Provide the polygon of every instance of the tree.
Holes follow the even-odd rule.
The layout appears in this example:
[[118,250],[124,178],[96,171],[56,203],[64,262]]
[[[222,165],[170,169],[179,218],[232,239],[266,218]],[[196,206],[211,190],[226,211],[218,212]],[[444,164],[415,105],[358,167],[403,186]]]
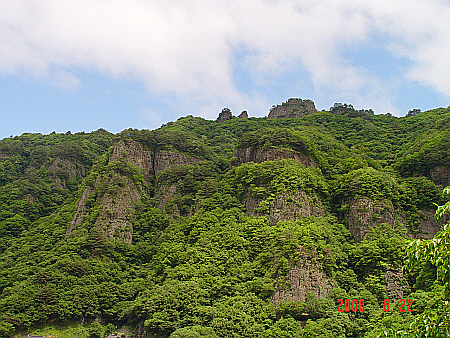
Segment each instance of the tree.
[[419,109],[412,109],[411,111],[410,109],[406,115],[406,117],[409,117],[414,116],[420,113],[422,111]]
[[[385,331],[380,337],[383,335],[387,337],[412,337],[416,338],[429,337],[437,338],[450,336],[450,308],[449,304],[450,294],[450,225],[448,221],[432,240],[415,240],[410,243],[407,249],[407,256],[405,264],[405,269],[410,271],[424,261],[433,264],[437,269],[437,276],[438,280],[442,281],[444,286],[444,295],[445,299],[436,310],[428,310],[421,314],[417,315],[415,320],[410,326],[409,330],[393,332]],[[450,201],[438,207],[435,216],[436,220],[440,220],[446,213],[450,213]],[[443,197],[450,194],[450,185],[443,190]]]
[[169,338],[218,338],[218,337],[212,328],[208,327],[196,326],[190,326],[192,327],[187,327],[178,329],[171,334]]
[[[405,266],[407,270],[410,270],[416,266],[422,261],[428,262],[436,266],[437,270],[437,277],[443,282],[446,300],[450,300],[450,224],[447,222],[432,240],[427,241],[419,240],[415,240],[410,243],[407,250],[407,258]],[[450,212],[450,201],[439,207],[438,208],[435,215],[436,220],[439,221],[445,214]],[[450,194],[450,185],[443,190],[443,197]]]

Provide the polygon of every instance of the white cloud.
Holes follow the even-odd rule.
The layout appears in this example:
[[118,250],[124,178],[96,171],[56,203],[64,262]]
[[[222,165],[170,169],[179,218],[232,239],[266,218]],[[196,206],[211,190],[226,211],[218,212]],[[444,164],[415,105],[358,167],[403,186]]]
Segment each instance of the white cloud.
[[12,74],[30,74],[36,77],[53,77],[56,83],[68,88],[75,88],[81,84],[70,71],[71,67],[94,69],[111,76],[133,78],[143,81],[153,95],[174,95],[187,107],[207,107],[217,114],[213,107],[220,107],[225,104],[257,111],[263,116],[270,105],[264,95],[250,88],[244,92],[237,89],[233,76],[236,51],[246,52],[242,65],[254,80],[266,84],[277,80],[281,73],[301,69],[306,70],[318,96],[351,97],[355,104],[394,111],[392,92],[394,85],[379,77],[368,68],[354,66],[351,60],[343,58],[343,52],[349,48],[355,49],[370,42],[374,34],[383,35],[383,40],[377,43],[394,56],[410,60],[412,65],[405,77],[433,87],[450,98],[450,66],[446,60],[450,47],[450,5],[443,0],[378,1],[358,0],[283,0],[275,1],[253,0],[234,2],[219,0],[207,1],[81,0],[77,1],[51,0],[0,0],[0,72]]
[[140,114],[142,118],[146,121],[146,126],[145,128],[153,130],[159,128],[163,124],[167,122],[169,122],[164,119],[163,115],[153,110],[149,109],[143,109]]

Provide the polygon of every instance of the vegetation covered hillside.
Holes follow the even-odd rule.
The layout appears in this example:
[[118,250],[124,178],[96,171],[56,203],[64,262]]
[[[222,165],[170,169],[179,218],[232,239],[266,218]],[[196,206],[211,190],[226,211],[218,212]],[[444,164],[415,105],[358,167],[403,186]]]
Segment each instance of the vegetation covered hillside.
[[[102,337],[117,330],[134,337],[274,337],[350,337],[407,336],[407,330],[422,331],[429,316],[436,338],[450,325],[445,314],[450,278],[444,231],[438,232],[448,218],[442,208],[443,220],[434,220],[436,207],[449,201],[441,190],[450,184],[450,109],[438,109],[401,118],[353,109],[352,105],[337,105],[328,111],[294,112],[300,118],[255,118],[234,118],[229,110],[222,111],[220,122],[187,116],[153,131],[128,129],[116,135],[101,129],[91,133],[27,134],[0,140],[0,337],[24,336],[29,333],[66,337]],[[433,239],[436,248],[443,248],[443,256],[432,256],[426,241],[408,245],[414,239]],[[288,105],[276,111],[287,112]]]

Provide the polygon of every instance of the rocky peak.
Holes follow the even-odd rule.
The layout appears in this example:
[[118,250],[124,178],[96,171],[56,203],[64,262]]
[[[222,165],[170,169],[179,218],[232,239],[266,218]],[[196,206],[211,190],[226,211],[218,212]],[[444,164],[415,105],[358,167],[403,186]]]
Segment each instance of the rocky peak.
[[240,115],[239,114],[238,118],[248,118],[248,112],[244,110],[245,111],[242,111]]
[[353,105],[345,103],[336,103],[331,107],[330,108],[330,112],[335,115],[342,115],[350,111],[355,111]]
[[274,118],[299,118],[309,114],[317,112],[314,102],[308,99],[304,100],[297,98],[290,98],[285,102],[280,105],[273,106],[269,113],[268,117],[269,119]]
[[232,114],[231,110],[228,108],[223,108],[221,112],[219,114],[218,119],[217,117],[216,122],[224,122],[231,119],[233,115]]

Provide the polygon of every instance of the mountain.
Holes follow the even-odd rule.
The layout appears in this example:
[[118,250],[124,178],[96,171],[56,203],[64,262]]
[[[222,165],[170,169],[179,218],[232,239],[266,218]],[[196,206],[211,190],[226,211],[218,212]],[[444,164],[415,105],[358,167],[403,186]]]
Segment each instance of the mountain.
[[[425,112],[414,111],[403,118],[386,115],[374,115],[372,110],[356,110],[349,104],[336,104],[328,111],[317,111],[312,100],[290,99],[284,103],[273,107],[266,118],[249,118],[246,111],[236,117],[225,107],[215,122],[188,115],[154,130],[127,129],[115,135],[101,129],[91,133],[25,134],[0,140],[0,337],[23,336],[29,333],[73,337],[99,337],[116,330],[139,337],[374,337],[389,328],[406,328],[416,315],[435,308],[444,298],[443,284],[436,278],[436,267],[425,263],[408,272],[402,270],[408,241],[415,238],[432,239],[444,223],[434,220],[435,207],[446,202],[441,193],[444,186],[450,185],[450,108],[441,108]],[[386,311],[386,298],[391,303],[390,311]]]

